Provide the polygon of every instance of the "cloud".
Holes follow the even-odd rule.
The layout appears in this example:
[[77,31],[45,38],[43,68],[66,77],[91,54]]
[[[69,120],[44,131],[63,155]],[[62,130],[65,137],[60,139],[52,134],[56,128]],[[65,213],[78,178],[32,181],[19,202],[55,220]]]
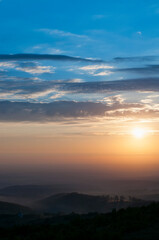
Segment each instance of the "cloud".
[[122,104],[124,102],[124,98],[121,97],[121,95],[117,95],[113,96],[110,96],[103,99],[103,101],[106,101],[108,105],[113,105],[114,103],[118,103]]
[[12,68],[16,67],[16,65],[13,61],[13,63],[7,62],[0,62],[0,67],[1,69],[6,68]]
[[38,31],[46,33],[50,35],[55,35],[63,37],[67,37],[82,38],[89,38],[87,36],[83,35],[76,34],[69,32],[63,31],[56,29],[39,29]]
[[36,45],[31,48],[31,52],[35,51],[34,52],[35,54],[37,50],[39,53],[39,49],[41,54],[43,53],[46,54],[63,54],[67,51],[64,51],[58,48],[54,48],[48,44],[38,44],[40,45]]
[[32,74],[37,74],[50,73],[54,73],[55,71],[55,67],[49,66],[36,66],[32,67],[18,67],[15,69],[21,71],[26,72]]
[[142,36],[142,32],[140,31],[138,31],[136,32],[138,36]]
[[108,69],[112,69],[115,67],[108,65],[101,64],[99,65],[89,65],[77,68],[80,70],[85,71],[89,74],[95,76],[104,76],[112,74],[112,72],[107,70],[108,71],[99,71],[101,70]]
[[3,70],[12,68],[16,70],[26,72],[32,74],[37,74],[50,73],[54,73],[56,68],[52,66],[39,66],[38,63],[34,62],[17,62],[19,63],[15,62],[0,62],[0,68]]
[[57,92],[55,89],[47,89],[49,90],[40,91],[42,92],[37,92],[29,94],[23,94],[23,98],[26,99],[24,98],[29,99],[35,99],[43,97],[47,97],[49,94],[49,96],[51,99],[55,99],[63,95],[63,94],[62,92],[58,93]]
[[17,91],[4,92],[0,92],[0,99],[2,100],[6,100],[6,99],[11,101],[12,100],[19,100],[19,99],[24,101],[39,102],[48,102],[48,99],[57,99],[64,95],[64,92],[58,92],[53,88],[51,89],[50,89],[42,91],[29,93],[25,93],[21,91],[17,90]]
[[100,93],[116,91],[155,91],[153,92],[159,91],[159,78],[138,78],[136,79],[129,79],[121,80],[107,81],[93,82],[73,83],[61,84],[60,89],[66,90],[69,91],[76,93]]
[[77,62],[79,61],[99,63],[103,62],[103,60],[96,59],[82,58],[78,57],[74,57],[63,55],[45,54],[0,54],[0,61],[22,61],[42,60],[46,60],[63,61],[73,61]]
[[94,76],[107,76],[113,73],[110,71],[101,71],[103,72],[94,73]]
[[140,101],[143,103],[149,104],[152,103],[152,99],[146,98],[148,99],[144,99]]
[[52,89],[57,92],[65,92],[71,94],[78,94],[105,93],[125,91],[137,91],[144,92],[146,91],[151,92],[149,91],[158,92],[159,90],[159,78],[148,78],[120,80],[109,81],[87,82],[82,82],[78,80],[73,79],[63,80],[51,80],[47,81],[37,80],[33,78],[17,78],[9,80],[10,79],[6,80],[2,78],[0,81],[0,92],[19,91],[18,96],[23,95],[29,95],[35,93],[41,93],[46,91]]
[[100,65],[89,65],[82,67],[79,68],[79,69],[87,71],[92,70],[106,69],[112,69],[115,67],[111,66],[102,64]]
[[117,57],[113,59],[115,62],[138,62],[142,63],[140,62],[154,61],[159,60],[159,56],[136,56],[132,57]]
[[120,69],[116,69],[113,71],[124,72],[132,72],[140,74],[149,74],[153,75],[151,74],[155,75],[159,73],[159,65],[146,65],[145,67],[125,68]]
[[78,118],[101,117],[110,116],[112,110],[114,116],[114,111],[118,111],[122,109],[122,111],[130,109],[144,109],[144,104],[129,103],[125,103],[116,101],[111,106],[106,104],[101,103],[89,102],[85,102],[63,101],[57,101],[50,103],[36,103],[20,102],[16,102],[2,101],[0,104],[0,122],[6,121],[10,122],[15,121],[25,121],[25,122],[29,121],[44,122],[61,120],[73,118]]
[[16,97],[14,96],[20,92],[18,91],[10,91],[8,92],[0,92],[0,99],[3,100],[1,99],[6,100],[7,99],[11,100]]
[[78,83],[83,82],[83,79],[78,78],[74,78],[76,79],[65,80],[66,82],[71,83]]

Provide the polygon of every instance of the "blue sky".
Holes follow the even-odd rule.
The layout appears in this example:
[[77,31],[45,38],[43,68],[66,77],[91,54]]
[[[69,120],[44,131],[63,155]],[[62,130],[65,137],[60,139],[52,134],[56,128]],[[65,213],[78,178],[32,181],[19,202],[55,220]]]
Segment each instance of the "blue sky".
[[157,50],[157,40],[159,33],[158,27],[159,15],[159,6],[158,1],[143,0],[137,1],[128,1],[124,0],[120,1],[115,0],[111,1],[82,1],[78,2],[72,1],[60,1],[42,0],[36,1],[14,0],[2,0],[0,3],[0,20],[1,32],[0,37],[1,49],[1,53],[25,53],[30,52],[47,53],[49,48],[56,49],[62,52],[73,55],[79,55],[85,57],[92,57],[108,59],[115,56],[121,56],[149,54],[151,50],[153,55]]
[[[23,103],[28,102],[31,113],[36,104],[49,104],[53,111],[53,113],[49,119],[53,119],[55,115],[69,116],[74,117],[84,112],[87,117],[91,115],[95,116],[99,114],[102,116],[113,111],[117,111],[117,115],[123,111],[132,115],[134,111],[144,112],[144,116],[151,111],[152,115],[158,111],[158,103],[159,81],[158,77],[159,71],[159,48],[158,46],[159,34],[158,24],[159,20],[159,6],[158,1],[141,0],[137,1],[116,0],[112,1],[82,1],[78,2],[72,1],[30,0],[26,1],[22,0],[0,0],[0,102],[3,116],[2,121],[9,121],[13,119],[9,114],[12,107],[16,109],[18,101],[22,113]],[[67,101],[69,106],[67,111],[58,112],[56,105],[58,100],[62,110]],[[47,106],[43,105],[44,109],[44,115],[42,119],[46,119]],[[21,121],[21,115],[19,109],[16,121]],[[26,113],[26,121],[31,119],[36,120],[37,116],[30,118]],[[90,101],[95,106],[92,112],[90,105]],[[10,102],[13,106],[5,105],[4,101]],[[103,111],[98,111],[97,102]],[[74,105],[74,102],[79,103],[78,107]],[[75,111],[80,105],[80,110]],[[4,112],[4,108],[9,110]]]

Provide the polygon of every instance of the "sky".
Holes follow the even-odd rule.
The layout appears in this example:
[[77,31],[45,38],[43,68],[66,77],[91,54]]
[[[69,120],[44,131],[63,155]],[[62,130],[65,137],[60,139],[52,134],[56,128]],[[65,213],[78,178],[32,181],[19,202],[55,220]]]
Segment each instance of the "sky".
[[32,175],[40,176],[43,167],[47,177],[47,171],[56,172],[59,178],[69,173],[74,178],[76,171],[80,172],[79,179],[84,174],[96,177],[147,177],[154,178],[158,177],[159,163],[158,155],[159,125],[159,35],[159,4],[157,0],[135,0],[131,1],[121,0],[100,0],[96,1],[88,0],[75,1],[71,0],[64,1],[40,0],[0,0],[0,135],[0,161],[1,171],[9,176],[14,172],[19,182],[25,176],[25,182],[29,181],[31,169],[35,171]]

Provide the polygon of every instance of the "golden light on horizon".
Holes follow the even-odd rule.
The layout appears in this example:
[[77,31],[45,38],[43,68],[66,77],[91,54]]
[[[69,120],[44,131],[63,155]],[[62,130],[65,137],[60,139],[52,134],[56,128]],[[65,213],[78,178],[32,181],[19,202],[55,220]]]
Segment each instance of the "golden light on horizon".
[[132,131],[132,135],[136,138],[140,138],[139,139],[144,137],[146,133],[146,130],[142,128],[136,127],[138,128],[134,128]]

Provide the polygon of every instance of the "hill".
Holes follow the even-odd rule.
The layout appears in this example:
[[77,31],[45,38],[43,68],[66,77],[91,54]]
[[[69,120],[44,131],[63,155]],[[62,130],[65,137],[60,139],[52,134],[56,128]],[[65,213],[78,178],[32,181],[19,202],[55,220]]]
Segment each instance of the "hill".
[[84,194],[82,194],[74,192],[75,193],[66,193],[53,195],[37,202],[36,203],[35,208],[43,212],[56,213],[63,213],[68,214],[72,212],[79,213],[97,212],[101,213],[105,213],[110,211],[115,208],[116,209],[125,208],[129,206],[140,206],[148,204],[149,202],[142,200],[134,198],[128,197],[130,198],[126,199],[122,196],[108,196],[110,195],[104,196],[96,196]]
[[14,185],[16,186],[11,186],[0,189],[0,196],[7,197],[24,198],[32,198],[34,199],[42,197],[48,196],[51,194],[57,193],[58,192],[64,189],[64,185]]
[[28,214],[32,213],[32,210],[30,208],[17,204],[6,202],[0,201],[0,214],[19,214],[17,213],[22,212],[24,214]]
[[[48,217],[42,218],[39,215],[39,222],[38,219],[32,220],[26,225],[19,223],[21,225],[7,228],[7,225],[5,228],[1,227],[0,235],[0,239],[4,239],[7,240],[11,239],[28,240],[43,240],[47,239],[62,240],[77,240],[81,239],[88,240],[159,240],[159,203],[152,203],[151,205],[133,208],[121,209],[119,211],[113,210],[112,212],[105,214],[101,214],[97,213],[81,215],[77,214],[63,215],[64,216],[54,215],[49,215]],[[1,220],[1,214],[0,217]]]

